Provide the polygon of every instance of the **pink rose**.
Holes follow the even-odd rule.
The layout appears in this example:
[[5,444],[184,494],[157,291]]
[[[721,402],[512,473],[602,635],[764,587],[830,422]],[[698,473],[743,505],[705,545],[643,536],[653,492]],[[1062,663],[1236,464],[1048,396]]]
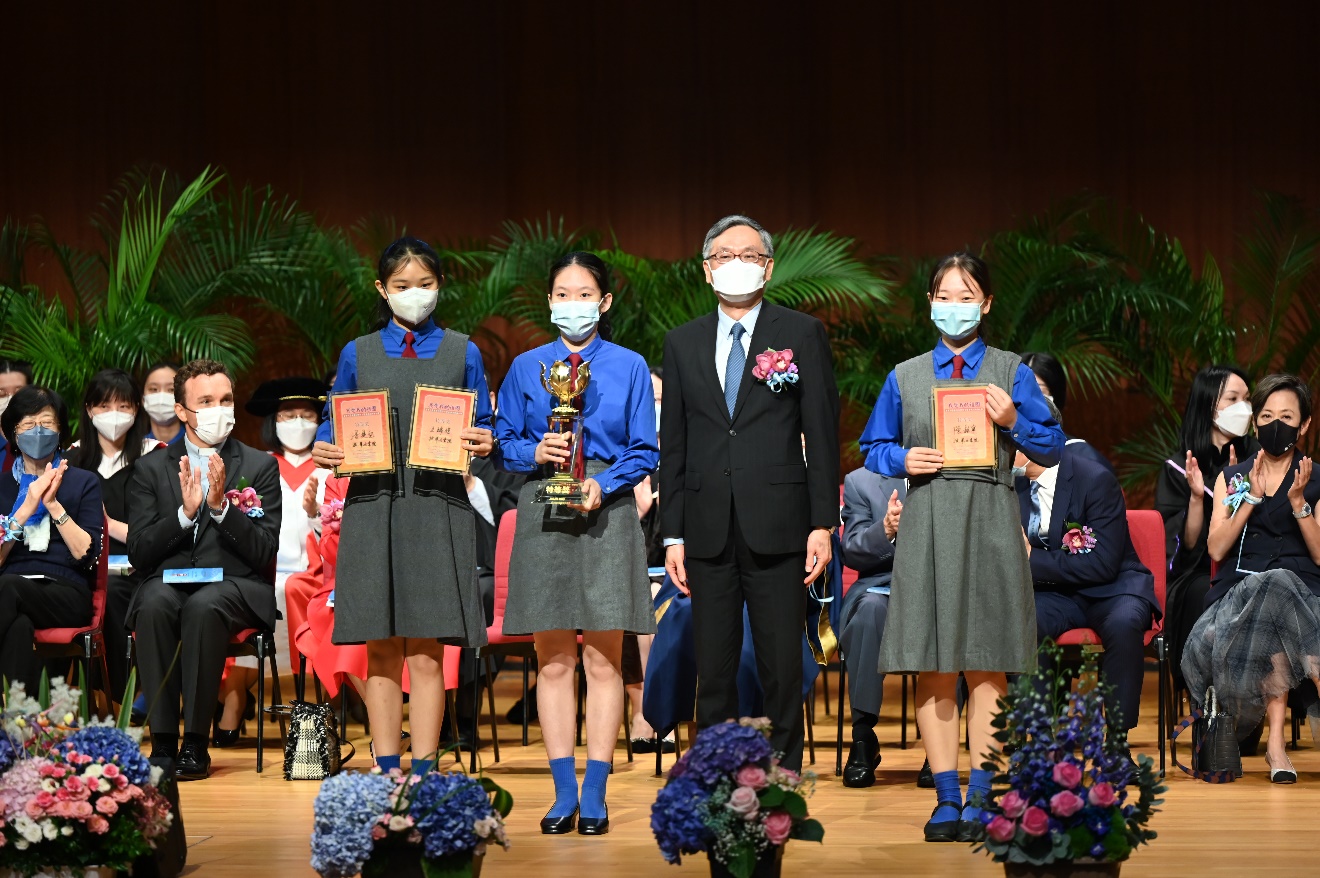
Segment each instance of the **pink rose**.
[[39,805],[35,799],[31,799],[24,806],[24,810],[28,817],[34,820],[39,820],[43,815],[44,811],[43,807]]
[[378,824],[373,827],[371,833],[372,840],[380,840],[385,838],[388,833],[384,826]]
[[110,829],[109,823],[104,817],[93,815],[87,819],[88,830],[95,834],[104,834]]
[[987,827],[987,834],[991,840],[1000,843],[1006,843],[1012,840],[1016,833],[1016,826],[1014,822],[1002,816],[996,816]]
[[1098,807],[1110,807],[1116,802],[1116,794],[1111,784],[1107,782],[1102,782],[1094,785],[1090,790],[1088,795],[1088,799],[1091,804]]
[[776,352],[773,356],[773,366],[775,371],[780,372],[787,372],[793,358],[793,352],[790,348],[782,351]]
[[110,763],[105,766],[102,773],[104,777],[112,780],[120,775],[120,770],[116,764]]
[[43,810],[52,807],[56,801],[55,797],[50,792],[44,791],[40,791],[33,800]]
[[1055,764],[1053,771],[1053,780],[1067,789],[1074,789],[1082,780],[1082,771],[1077,765],[1069,761],[1063,761]]
[[118,809],[118,805],[112,797],[102,797],[97,800],[95,807],[97,811],[104,815],[109,816],[114,815]]
[[776,846],[784,844],[791,834],[793,822],[791,815],[785,810],[777,809],[768,813],[764,819],[763,823],[766,835],[771,844]]
[[93,806],[88,801],[79,801],[71,804],[70,811],[75,818],[82,820],[87,820],[94,816]]
[[755,790],[748,786],[739,786],[733,791],[725,807],[749,821],[754,820],[759,809],[759,800]]
[[735,780],[738,785],[744,787],[749,787],[755,790],[760,790],[766,787],[768,782],[766,772],[757,765],[747,765],[740,769],[735,776]]
[[1049,816],[1043,809],[1034,806],[1027,808],[1020,823],[1025,833],[1032,836],[1042,836],[1049,830]]
[[1062,538],[1064,548],[1075,554],[1080,552],[1085,546],[1084,536],[1079,528],[1073,528],[1066,532]]
[[796,772],[787,768],[777,767],[780,776],[780,780],[791,786],[796,786],[800,783],[801,779],[800,775]]
[[1083,799],[1075,793],[1070,791],[1063,791],[1054,795],[1050,800],[1050,807],[1053,814],[1061,818],[1067,818],[1075,814],[1085,806]]
[[999,803],[1002,811],[1005,816],[1011,820],[1015,820],[1021,816],[1026,809],[1028,804],[1016,790],[1011,790],[1000,798]]

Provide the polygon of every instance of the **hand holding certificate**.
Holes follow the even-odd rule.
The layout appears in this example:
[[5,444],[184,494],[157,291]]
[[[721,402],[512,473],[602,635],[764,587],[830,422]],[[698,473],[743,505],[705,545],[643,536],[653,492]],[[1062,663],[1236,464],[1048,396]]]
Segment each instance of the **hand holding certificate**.
[[391,472],[395,469],[389,393],[386,389],[335,394],[331,399],[331,412],[333,423],[335,444],[343,451],[344,459],[335,469],[336,476]]
[[466,474],[470,467],[471,452],[463,441],[463,432],[473,426],[476,406],[476,394],[473,390],[423,385],[418,385],[413,408],[413,419],[407,462],[408,467]]
[[932,392],[933,419],[936,449],[943,453],[943,468],[989,468],[997,465],[997,438],[988,403],[989,385],[959,381],[946,385],[937,382]]

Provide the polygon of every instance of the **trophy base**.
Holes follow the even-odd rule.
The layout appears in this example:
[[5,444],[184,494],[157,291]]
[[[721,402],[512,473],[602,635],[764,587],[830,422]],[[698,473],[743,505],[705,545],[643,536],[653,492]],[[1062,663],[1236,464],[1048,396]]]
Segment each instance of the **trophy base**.
[[570,479],[558,480],[552,479],[547,481],[538,488],[532,502],[540,504],[560,504],[581,503],[585,496],[582,490],[582,482]]

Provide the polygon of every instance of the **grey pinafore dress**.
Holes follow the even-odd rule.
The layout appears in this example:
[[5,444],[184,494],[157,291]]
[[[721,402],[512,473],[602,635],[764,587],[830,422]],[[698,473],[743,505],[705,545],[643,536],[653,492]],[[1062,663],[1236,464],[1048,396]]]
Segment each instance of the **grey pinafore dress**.
[[[1011,439],[998,429],[998,467],[994,470],[953,470],[910,479],[896,547],[889,613],[877,668],[881,673],[983,671],[1026,672],[1035,666],[1036,636],[1033,584],[1011,471],[1015,448]],[[902,440],[904,447],[934,447],[931,395],[935,379],[929,352],[900,364],[895,370],[903,408]],[[976,382],[994,384],[1011,393],[1020,357],[987,346]]]
[[379,332],[356,340],[358,386],[364,389],[388,388],[391,404],[398,412],[394,474],[352,476],[345,501],[336,577],[336,600],[333,639],[336,644],[355,643],[392,637],[426,638],[466,647],[483,645],[488,641],[477,575],[475,518],[460,475],[413,469],[403,465],[417,384],[464,387],[467,336],[446,329],[439,349],[431,360],[387,357]]
[[[632,489],[619,489],[586,517],[565,507],[532,502],[541,480],[529,480],[521,490],[509,573],[508,594],[503,630],[506,635],[524,635],[546,630],[621,631],[647,635],[655,630],[654,610],[647,571],[645,542]],[[587,460],[586,476],[596,476],[608,466],[601,461]]]

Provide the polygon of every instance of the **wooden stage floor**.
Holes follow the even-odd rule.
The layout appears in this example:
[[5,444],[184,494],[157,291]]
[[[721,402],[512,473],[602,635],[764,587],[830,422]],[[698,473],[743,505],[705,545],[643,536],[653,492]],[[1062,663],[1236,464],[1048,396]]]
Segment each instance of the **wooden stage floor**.
[[[1194,781],[1169,766],[1167,802],[1152,824],[1161,837],[1123,864],[1124,876],[1316,874],[1314,815],[1320,807],[1320,750],[1313,745],[1304,722],[1300,750],[1291,755],[1301,778],[1296,786],[1271,786],[1263,756],[1245,759],[1246,776],[1234,785],[1214,786]],[[874,788],[846,790],[834,773],[835,716],[825,716],[819,698],[816,727],[818,787],[808,805],[826,828],[825,845],[790,842],[784,860],[784,876],[933,875],[1002,876],[1002,868],[964,845],[923,843],[920,830],[934,805],[934,791],[916,789],[914,780],[923,758],[920,747],[898,748],[899,681],[890,678],[881,728],[883,762]],[[654,756],[640,756],[629,765],[621,745],[609,787],[611,833],[604,837],[542,836],[537,825],[554,796],[535,724],[530,747],[520,746],[520,728],[504,724],[502,715],[520,691],[520,675],[512,672],[497,682],[502,761],[487,770],[516,797],[509,825],[512,851],[491,850],[483,875],[560,876],[697,876],[709,873],[704,859],[693,859],[676,868],[662,861],[649,830],[649,808],[662,781],[654,776]],[[270,748],[266,773],[255,774],[254,739],[236,749],[213,752],[213,775],[208,781],[183,784],[180,793],[190,847],[186,876],[315,876],[308,864],[312,802],[319,784],[284,781],[280,772],[281,749]],[[1156,677],[1147,674],[1142,722],[1131,738],[1135,750],[1156,756]],[[365,767],[367,746],[360,726],[349,726],[359,752],[349,767]],[[487,763],[493,757],[488,743],[480,754]],[[585,750],[578,748],[579,766],[585,762]]]

